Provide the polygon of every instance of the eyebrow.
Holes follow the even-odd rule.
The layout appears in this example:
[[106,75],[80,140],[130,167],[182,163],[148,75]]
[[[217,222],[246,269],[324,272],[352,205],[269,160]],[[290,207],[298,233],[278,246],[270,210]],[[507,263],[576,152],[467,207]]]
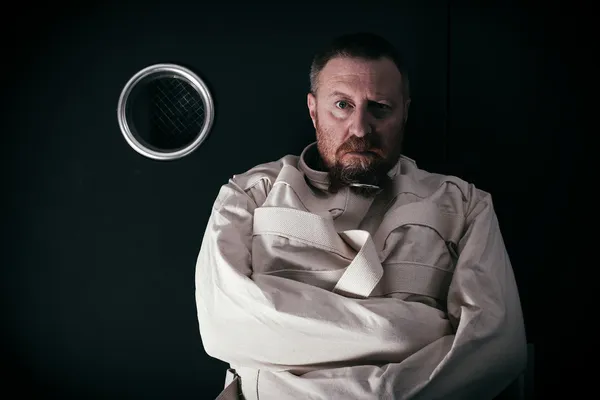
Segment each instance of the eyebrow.
[[[329,98],[336,97],[346,97],[348,98],[352,97],[343,92],[336,90],[328,95],[327,97]],[[383,100],[393,105],[394,104],[393,100],[390,99],[385,96],[380,96],[384,98],[381,100]],[[375,103],[382,104],[378,101],[370,100],[367,100],[371,103]]]
[[328,97],[335,97],[339,96],[346,97],[350,97],[347,94],[336,90],[328,95]]

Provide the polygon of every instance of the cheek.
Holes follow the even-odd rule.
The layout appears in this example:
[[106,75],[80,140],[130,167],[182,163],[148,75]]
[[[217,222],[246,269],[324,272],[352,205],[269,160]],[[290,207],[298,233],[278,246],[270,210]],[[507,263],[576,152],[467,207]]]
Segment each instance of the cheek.
[[323,139],[325,141],[335,148],[336,148],[343,143],[345,136],[345,129],[344,125],[332,118],[328,116],[322,119],[324,120],[319,119],[319,124]]
[[391,153],[398,145],[401,139],[402,135],[401,128],[402,130],[402,125],[394,124],[390,124],[392,125],[383,126],[378,130],[379,134],[380,141],[382,149],[387,154]]
[[321,126],[320,133],[321,138],[320,139],[327,149],[329,153],[334,154],[337,149],[341,143],[334,127],[330,126]]
[[330,166],[335,163],[337,158],[336,154],[339,147],[342,143],[342,141],[339,135],[336,130],[335,126],[325,124],[319,120],[317,127],[317,139],[319,143],[319,146],[321,153],[325,160]]

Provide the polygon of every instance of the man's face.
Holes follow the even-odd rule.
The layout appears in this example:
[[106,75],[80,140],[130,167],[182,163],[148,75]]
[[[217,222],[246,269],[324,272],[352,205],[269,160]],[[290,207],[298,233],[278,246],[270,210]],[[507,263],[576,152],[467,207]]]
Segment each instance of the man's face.
[[391,59],[366,60],[355,58],[338,57],[329,61],[319,74],[316,95],[308,93],[308,107],[316,132],[318,150],[333,179],[341,180],[342,185],[352,182],[376,184],[398,160],[408,108],[410,102],[402,96],[402,76]]

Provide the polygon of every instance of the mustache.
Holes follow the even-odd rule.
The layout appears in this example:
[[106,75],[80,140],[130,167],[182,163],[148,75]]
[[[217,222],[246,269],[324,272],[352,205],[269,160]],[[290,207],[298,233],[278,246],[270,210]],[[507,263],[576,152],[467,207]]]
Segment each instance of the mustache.
[[380,150],[380,145],[379,141],[375,136],[367,135],[369,136],[362,137],[352,136],[338,148],[337,152],[338,154],[348,152],[365,152],[369,151]]

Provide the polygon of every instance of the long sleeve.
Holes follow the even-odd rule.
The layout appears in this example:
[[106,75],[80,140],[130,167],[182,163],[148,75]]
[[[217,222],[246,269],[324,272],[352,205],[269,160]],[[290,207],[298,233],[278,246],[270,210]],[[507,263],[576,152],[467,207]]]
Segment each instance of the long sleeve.
[[260,369],[261,398],[293,399],[299,397],[310,399],[348,398],[355,399],[492,399],[524,370],[526,362],[526,347],[524,327],[516,283],[490,196],[474,190],[466,215],[465,230],[457,250],[459,255],[448,293],[447,314],[424,304],[392,298],[352,299],[316,287],[289,279],[252,273],[253,214],[258,204],[231,181],[221,189],[210,216],[197,261],[196,276],[196,298],[200,331],[205,351],[211,356],[239,367]]
[[[390,298],[353,299],[304,283],[269,275],[252,274],[252,259],[253,211],[258,205],[242,190],[231,182],[221,189],[210,216],[197,261],[196,276],[196,297],[199,327],[206,354],[236,366],[252,367],[273,371],[289,371],[295,374],[322,369],[352,365],[377,364],[401,360],[451,331],[451,327],[443,312],[419,303],[412,303]],[[397,329],[398,322],[402,324],[402,330]]]
[[437,366],[422,389],[416,391],[418,399],[485,399],[494,397],[520,374],[525,369],[527,353],[525,331],[519,295],[513,271],[490,196],[484,195],[476,201],[474,207],[467,216],[467,230],[459,244],[459,258],[449,292],[448,305],[449,316],[457,328],[446,354]]
[[313,395],[306,397],[312,399],[341,398],[364,399],[407,399],[482,400],[494,398],[526,368],[526,343],[524,325],[518,292],[513,272],[489,195],[478,197],[467,217],[466,230],[459,245],[459,256],[448,296],[448,315],[454,327],[453,332],[435,341],[399,363],[392,362],[382,366],[358,366],[310,372],[299,377],[262,374],[263,387],[269,386],[272,394],[290,392],[289,386]]

